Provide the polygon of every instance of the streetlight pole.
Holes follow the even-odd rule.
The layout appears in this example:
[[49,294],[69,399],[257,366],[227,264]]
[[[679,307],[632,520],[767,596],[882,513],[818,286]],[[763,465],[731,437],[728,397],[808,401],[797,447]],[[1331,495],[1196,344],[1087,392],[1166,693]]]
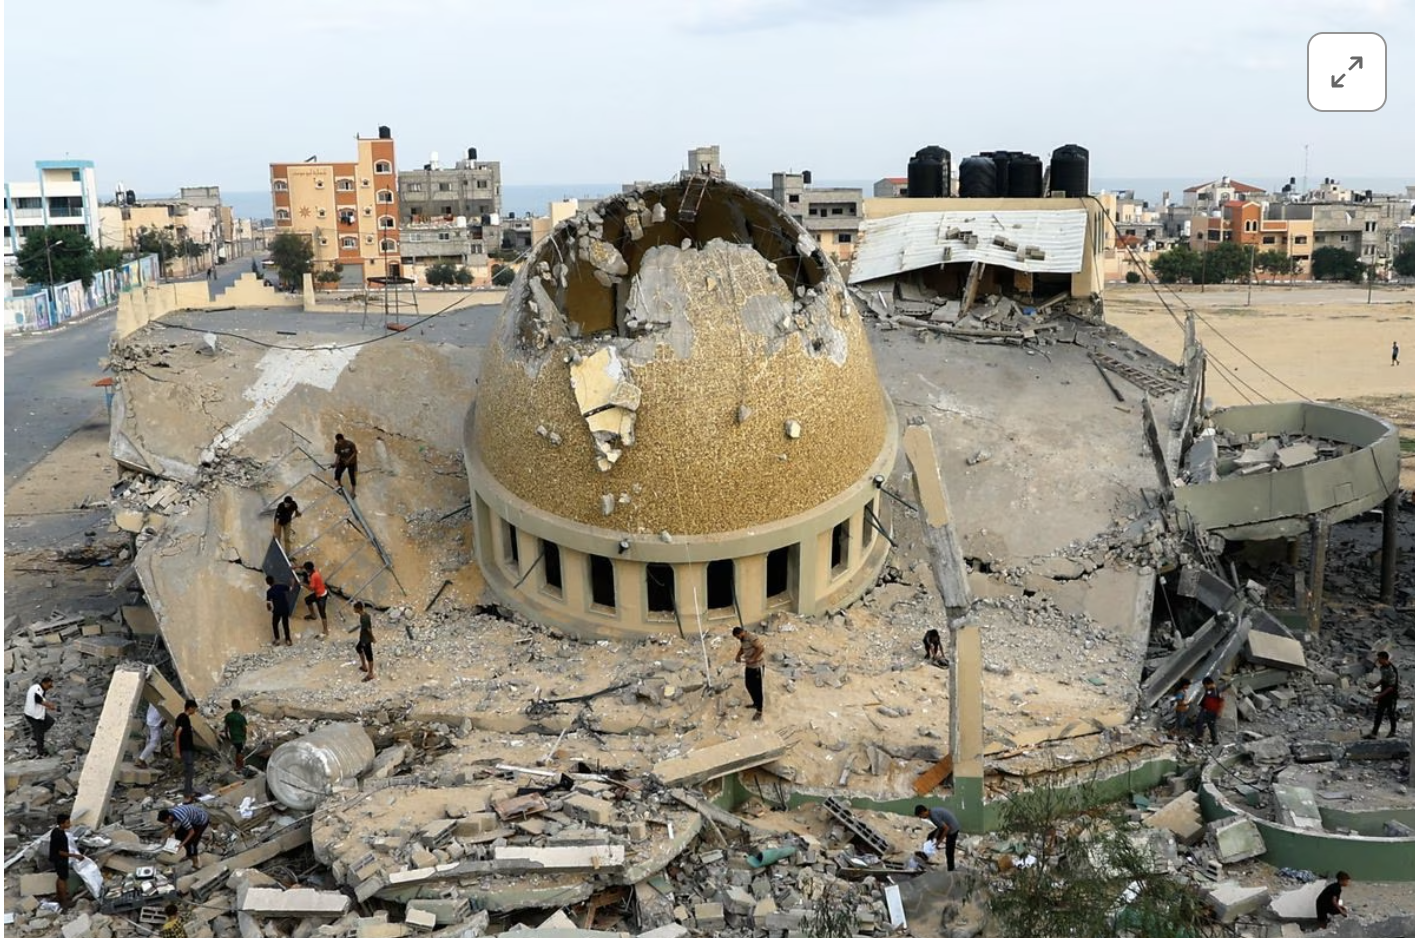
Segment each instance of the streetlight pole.
[[46,226],[45,233],[45,247],[47,268],[49,284],[49,291],[51,302],[51,315],[57,322],[57,315],[58,307],[54,273],[52,261],[52,247],[64,245],[63,238],[52,242],[49,239],[50,232]]

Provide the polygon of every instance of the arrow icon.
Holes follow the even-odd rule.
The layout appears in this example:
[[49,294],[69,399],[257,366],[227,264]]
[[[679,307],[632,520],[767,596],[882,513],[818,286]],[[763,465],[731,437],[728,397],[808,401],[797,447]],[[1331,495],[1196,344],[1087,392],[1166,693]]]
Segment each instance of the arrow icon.
[[1346,76],[1346,72],[1339,76],[1332,75],[1331,79],[1331,88],[1344,88],[1343,81]]
[[1363,68],[1363,63],[1364,61],[1362,56],[1351,56],[1351,69]]

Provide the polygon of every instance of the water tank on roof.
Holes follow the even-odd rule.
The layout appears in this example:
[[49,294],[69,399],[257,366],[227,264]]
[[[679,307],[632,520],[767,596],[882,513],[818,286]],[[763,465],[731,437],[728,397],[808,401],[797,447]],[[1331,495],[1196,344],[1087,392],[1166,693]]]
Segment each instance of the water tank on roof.
[[951,193],[951,153],[940,146],[932,145],[920,149],[909,161],[907,173],[907,195],[912,198],[931,198],[948,197]]
[[1051,155],[1050,168],[1050,189],[1052,193],[1063,193],[1069,197],[1078,198],[1089,194],[1089,151],[1084,147],[1073,144],[1067,144],[1053,151]]
[[959,198],[992,198],[997,196],[997,166],[991,156],[981,154],[966,158],[961,162],[958,175],[959,181]]
[[378,139],[391,139],[391,129],[385,125],[380,125],[378,129]]
[[803,185],[810,185],[812,182],[812,172],[809,170],[803,170],[801,175]]
[[476,161],[477,157],[477,150],[474,146],[467,149],[467,156],[468,160]]
[[266,772],[266,784],[272,796],[286,807],[299,811],[310,811],[337,786],[352,782],[372,765],[376,752],[371,740],[361,725],[352,722],[329,725],[305,736],[283,743],[275,749],[268,761]]
[[1025,153],[1013,153],[1009,165],[1008,187],[1006,193],[1008,198],[1039,198],[1044,195],[1043,184],[1043,166],[1039,157]]
[[1010,166],[1013,153],[1002,149],[981,154],[992,159],[995,166],[995,186],[994,195],[998,197],[1007,197],[1010,184]]

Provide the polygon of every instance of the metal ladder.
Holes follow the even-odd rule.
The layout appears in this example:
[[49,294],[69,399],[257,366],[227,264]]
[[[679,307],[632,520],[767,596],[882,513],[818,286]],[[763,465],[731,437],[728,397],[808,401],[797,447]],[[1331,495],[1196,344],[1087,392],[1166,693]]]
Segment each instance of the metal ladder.
[[1165,376],[1141,370],[1101,352],[1091,351],[1091,358],[1104,368],[1117,374],[1137,387],[1155,396],[1172,394],[1181,390],[1182,385],[1178,380]]
[[695,221],[698,210],[707,190],[709,177],[705,174],[699,174],[689,178],[685,186],[681,203],[678,214],[680,220],[684,222],[691,222]]

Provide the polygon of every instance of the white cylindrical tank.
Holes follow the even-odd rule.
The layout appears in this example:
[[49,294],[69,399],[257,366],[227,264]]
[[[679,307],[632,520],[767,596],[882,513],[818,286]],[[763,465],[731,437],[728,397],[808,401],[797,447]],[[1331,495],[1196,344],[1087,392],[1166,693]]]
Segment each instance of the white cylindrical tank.
[[327,726],[299,739],[289,741],[276,748],[268,762],[266,772],[267,787],[274,798],[289,808],[302,811],[310,811],[339,784],[352,781],[371,767],[376,754],[372,741],[361,725],[354,723],[341,723]]

